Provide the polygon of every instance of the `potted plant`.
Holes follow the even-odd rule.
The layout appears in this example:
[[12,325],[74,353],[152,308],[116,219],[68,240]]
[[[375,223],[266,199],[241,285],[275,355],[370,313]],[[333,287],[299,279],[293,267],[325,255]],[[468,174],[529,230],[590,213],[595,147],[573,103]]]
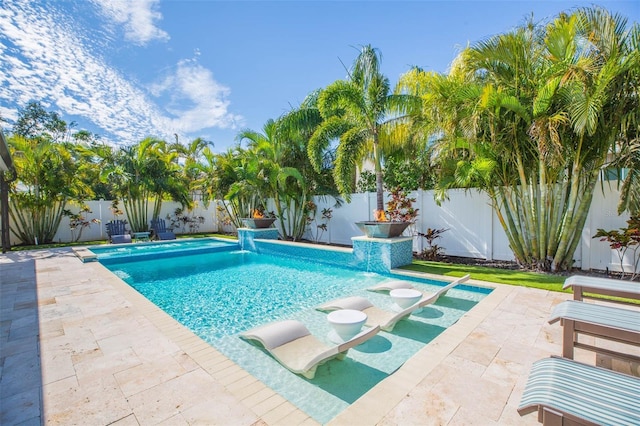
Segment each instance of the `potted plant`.
[[359,228],[367,237],[374,238],[392,238],[400,236],[408,226],[414,223],[419,209],[413,209],[413,203],[417,199],[408,197],[407,192],[398,186],[390,192],[391,197],[387,204],[387,211],[374,210],[374,221],[367,221],[355,222]]
[[265,213],[264,208],[260,207],[254,209],[252,213],[250,218],[243,218],[242,221],[245,227],[253,229],[269,228],[273,224],[276,219],[273,215],[269,213]]

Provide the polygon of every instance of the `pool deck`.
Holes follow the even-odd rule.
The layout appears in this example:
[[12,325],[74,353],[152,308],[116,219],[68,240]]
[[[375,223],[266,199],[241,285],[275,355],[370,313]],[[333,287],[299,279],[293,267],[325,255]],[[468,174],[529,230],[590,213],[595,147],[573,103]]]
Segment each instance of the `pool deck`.
[[[82,263],[69,248],[12,253],[0,255],[0,424],[5,425],[89,425],[186,425],[190,424],[255,425],[312,425],[316,422],[175,321],[96,262]],[[536,413],[521,418],[516,410],[531,364],[538,359],[561,353],[561,326],[546,324],[552,307],[569,298],[569,294],[493,284],[496,290],[392,374],[331,421],[330,425],[538,425]],[[613,368],[639,375],[639,365],[619,363],[578,349],[576,359],[590,363],[613,364]]]

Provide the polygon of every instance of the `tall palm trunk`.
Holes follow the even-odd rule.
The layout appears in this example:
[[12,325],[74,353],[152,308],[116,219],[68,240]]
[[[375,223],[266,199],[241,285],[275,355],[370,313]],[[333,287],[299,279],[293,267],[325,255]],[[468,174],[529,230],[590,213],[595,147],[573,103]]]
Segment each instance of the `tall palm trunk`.
[[384,192],[383,175],[378,143],[376,134],[374,138],[374,153],[375,165],[376,187],[376,210],[379,212],[384,212]]

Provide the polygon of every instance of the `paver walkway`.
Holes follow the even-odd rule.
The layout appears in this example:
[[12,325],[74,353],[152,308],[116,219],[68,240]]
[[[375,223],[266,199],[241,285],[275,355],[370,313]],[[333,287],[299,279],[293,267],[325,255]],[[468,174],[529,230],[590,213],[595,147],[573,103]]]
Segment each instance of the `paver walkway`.
[[[317,424],[312,419],[187,330],[97,263],[83,264],[67,249],[0,254],[0,424],[102,425],[193,424],[250,425],[270,425]],[[539,358],[560,354],[561,326],[546,324],[552,306],[568,298],[568,294],[497,285],[495,291],[394,373],[336,417],[330,424],[432,425],[537,424],[535,414],[520,418],[516,409],[531,363]],[[595,362],[594,354],[578,352],[578,359]],[[638,365],[620,367],[632,368],[637,375]]]

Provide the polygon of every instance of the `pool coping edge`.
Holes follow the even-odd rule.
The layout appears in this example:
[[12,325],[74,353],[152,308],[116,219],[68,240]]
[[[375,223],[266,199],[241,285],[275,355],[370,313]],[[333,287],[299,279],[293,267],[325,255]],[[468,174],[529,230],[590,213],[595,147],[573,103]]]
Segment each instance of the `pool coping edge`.
[[[110,274],[109,282],[159,330],[197,363],[202,368],[263,421],[269,425],[302,424],[321,424],[227,357],[150,301],[99,262],[90,262],[86,265],[94,265]],[[493,290],[458,320],[410,358],[396,371],[380,382],[331,420],[326,425],[361,424],[377,424],[458,346],[514,289],[510,286],[471,279],[466,283]],[[392,273],[442,280],[452,277],[393,269]]]
[[[300,419],[295,423],[320,424],[308,415],[245,370],[150,301],[100,263],[95,261],[87,264],[101,268],[111,276],[109,282],[114,287],[153,325],[197,363],[200,367],[222,385],[229,393],[235,397],[261,419],[271,425],[284,424],[292,424],[287,418]],[[285,417],[280,417],[276,414],[286,412]]]

